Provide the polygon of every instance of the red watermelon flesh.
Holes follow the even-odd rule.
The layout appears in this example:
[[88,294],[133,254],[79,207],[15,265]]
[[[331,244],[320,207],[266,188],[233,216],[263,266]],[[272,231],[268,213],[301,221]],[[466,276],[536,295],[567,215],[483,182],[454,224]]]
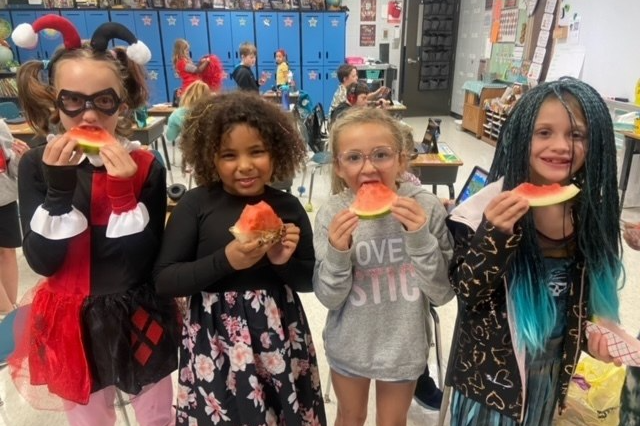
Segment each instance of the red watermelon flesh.
[[263,201],[253,205],[246,205],[234,226],[230,228],[230,232],[234,235],[237,240],[243,243],[251,241],[255,239],[262,239],[263,242],[270,243],[277,241],[282,237],[284,230],[284,225],[281,219],[274,211],[270,205]]
[[580,190],[578,187],[573,184],[562,186],[560,184],[556,183],[549,185],[542,185],[540,186],[529,183],[522,183],[512,190],[516,193],[527,199],[531,207],[537,207],[548,206],[564,202],[576,196]]
[[104,129],[96,126],[85,125],[75,127],[69,130],[67,134],[71,139],[75,139],[78,143],[78,145],[86,154],[98,154],[101,146],[108,143],[115,143],[117,142],[113,135],[112,135]]
[[387,186],[381,182],[369,182],[361,185],[357,192],[354,203],[351,205],[350,210],[362,219],[374,219],[382,217],[390,213],[391,206],[397,198],[397,194]]

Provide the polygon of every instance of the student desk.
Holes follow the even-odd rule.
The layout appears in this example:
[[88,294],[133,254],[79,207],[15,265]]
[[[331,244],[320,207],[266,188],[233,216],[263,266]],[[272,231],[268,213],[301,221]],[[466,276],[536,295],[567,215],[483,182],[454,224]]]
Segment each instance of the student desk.
[[624,204],[624,200],[626,192],[628,186],[628,182],[632,165],[633,156],[640,153],[640,136],[632,132],[621,132],[624,137],[625,149],[619,182],[619,190],[621,190],[620,201],[620,207],[622,208]]
[[457,178],[459,167],[464,164],[461,159],[454,153],[446,143],[438,142],[439,154],[419,154],[409,165],[411,169],[420,180],[422,184],[428,185],[432,185],[432,193],[436,193],[438,184],[448,186],[450,199],[455,199],[455,195],[454,184]]
[[167,118],[177,109],[169,104],[156,104],[147,110],[148,116],[158,116]]

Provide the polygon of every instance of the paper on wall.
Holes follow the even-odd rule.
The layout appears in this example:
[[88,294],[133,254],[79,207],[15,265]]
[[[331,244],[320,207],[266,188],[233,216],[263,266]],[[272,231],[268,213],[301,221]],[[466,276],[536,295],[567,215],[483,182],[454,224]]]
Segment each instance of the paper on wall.
[[551,28],[553,20],[553,14],[549,13],[545,13],[543,16],[540,26],[541,29],[549,31]]
[[544,47],[546,48],[548,41],[550,33],[548,30],[541,30],[539,34],[538,40],[536,45],[540,47]]
[[551,14],[555,13],[556,3],[557,5],[557,0],[547,0],[547,2],[545,8],[545,13],[551,13]]

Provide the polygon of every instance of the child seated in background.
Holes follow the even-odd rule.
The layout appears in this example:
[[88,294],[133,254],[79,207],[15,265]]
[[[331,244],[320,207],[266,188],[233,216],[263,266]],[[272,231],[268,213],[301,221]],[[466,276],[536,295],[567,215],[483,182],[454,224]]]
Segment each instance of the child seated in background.
[[169,142],[174,142],[180,135],[185,118],[192,106],[200,99],[211,93],[208,85],[202,81],[195,81],[186,90],[180,100],[179,107],[169,116],[167,126],[166,137]]

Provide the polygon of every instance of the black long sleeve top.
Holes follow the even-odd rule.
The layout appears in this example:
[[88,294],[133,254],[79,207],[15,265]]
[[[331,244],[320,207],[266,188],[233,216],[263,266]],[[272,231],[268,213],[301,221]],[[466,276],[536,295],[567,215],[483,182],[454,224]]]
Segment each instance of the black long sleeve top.
[[[159,294],[174,296],[187,296],[202,291],[210,292],[243,291],[282,288],[286,283],[293,291],[306,292],[312,291],[312,277],[315,260],[311,225],[305,210],[297,199],[290,194],[268,187],[263,194],[253,197],[244,197],[228,194],[219,183],[210,188],[199,187],[188,192],[175,208],[168,222],[160,253],[154,269],[155,286]],[[266,255],[254,266],[243,270],[234,270],[226,257],[225,246],[234,239],[229,229],[238,219],[245,205],[259,202],[266,201],[285,223],[293,223],[301,229],[300,241],[289,262],[283,265],[272,265]]]

